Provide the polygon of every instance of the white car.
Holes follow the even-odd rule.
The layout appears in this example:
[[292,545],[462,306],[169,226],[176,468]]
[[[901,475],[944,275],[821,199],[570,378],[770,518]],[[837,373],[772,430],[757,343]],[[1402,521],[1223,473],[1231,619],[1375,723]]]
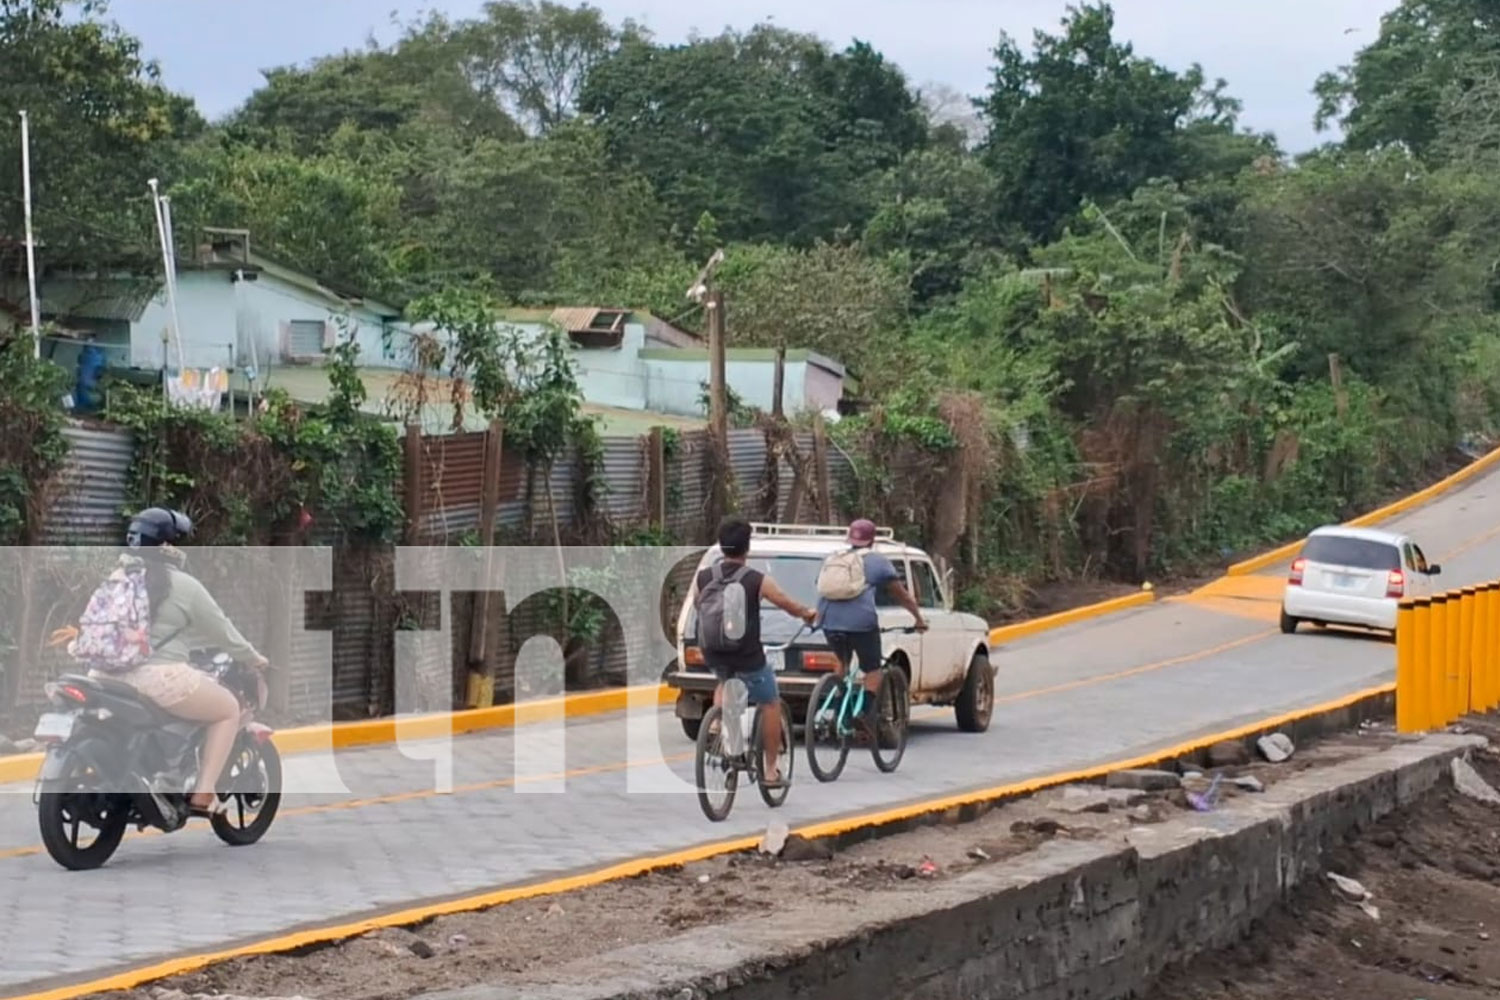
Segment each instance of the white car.
[[1407,536],[1382,531],[1336,526],[1320,528],[1311,533],[1291,567],[1284,593],[1280,621],[1281,632],[1293,634],[1301,622],[1344,625],[1395,632],[1399,600],[1427,596],[1434,591],[1432,579],[1441,572],[1441,567],[1429,564],[1421,549]]
[[[883,650],[907,676],[911,703],[954,706],[960,730],[980,733],[988,728],[994,702],[995,668],[990,661],[989,626],[982,618],[953,610],[951,596],[925,551],[895,541],[891,529],[878,529],[874,550],[889,558],[921,609],[930,627],[925,634],[894,632],[882,634]],[[847,527],[753,524],[749,564],[772,578],[787,594],[808,607],[817,607],[816,581],[824,558],[846,546]],[[676,713],[688,738],[696,739],[701,719],[712,702],[716,681],[695,645],[695,617],[690,601],[684,601],[677,620],[677,661],[664,676],[665,683],[677,690]],[[798,723],[802,721],[814,684],[838,665],[820,632],[804,632],[798,642],[783,653],[770,653],[780,692]],[[802,624],[765,601],[761,609],[762,642],[771,646],[784,645]],[[912,616],[878,591],[877,604],[881,628],[910,627]],[[716,545],[701,558],[694,574],[717,563],[723,556]]]

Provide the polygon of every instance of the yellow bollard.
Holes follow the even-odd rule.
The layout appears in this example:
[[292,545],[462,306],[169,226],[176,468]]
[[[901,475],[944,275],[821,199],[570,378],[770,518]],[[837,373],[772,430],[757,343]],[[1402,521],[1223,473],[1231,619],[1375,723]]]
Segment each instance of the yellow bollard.
[[1414,621],[1416,614],[1413,602],[1402,600],[1398,606],[1396,633],[1396,711],[1397,731],[1403,733],[1413,733],[1422,730],[1418,721],[1417,700],[1420,694],[1416,678],[1414,648]]
[[1430,620],[1429,639],[1428,679],[1429,711],[1428,725],[1430,729],[1442,728],[1450,721],[1447,691],[1447,665],[1449,597],[1445,594],[1433,595]]
[[1475,621],[1473,641],[1470,658],[1469,704],[1473,712],[1483,712],[1487,710],[1489,678],[1489,662],[1488,647],[1491,624],[1491,598],[1490,587],[1488,583],[1475,586]]
[[[1411,689],[1409,722],[1414,726],[1414,731],[1425,731],[1434,727],[1431,661],[1431,648],[1432,602],[1429,598],[1420,598],[1415,601],[1411,616]],[[1399,686],[1399,646],[1400,638],[1398,632],[1398,714],[1402,695]]]
[[1448,613],[1445,628],[1444,681],[1445,717],[1444,726],[1457,721],[1463,714],[1459,696],[1460,656],[1461,648],[1463,595],[1461,590],[1456,589],[1448,592]]
[[1466,609],[1462,617],[1461,649],[1458,693],[1462,716],[1477,710],[1478,705],[1473,698],[1473,665],[1477,649],[1480,624],[1478,587],[1463,588],[1462,608]]
[[1459,606],[1459,647],[1454,695],[1456,710],[1456,718],[1464,716],[1472,710],[1471,689],[1473,641],[1476,618],[1477,593],[1475,587],[1462,588]]
[[1484,588],[1485,627],[1483,644],[1478,659],[1480,674],[1480,706],[1484,712],[1493,711],[1500,702],[1500,654],[1500,608],[1500,583],[1490,581]]

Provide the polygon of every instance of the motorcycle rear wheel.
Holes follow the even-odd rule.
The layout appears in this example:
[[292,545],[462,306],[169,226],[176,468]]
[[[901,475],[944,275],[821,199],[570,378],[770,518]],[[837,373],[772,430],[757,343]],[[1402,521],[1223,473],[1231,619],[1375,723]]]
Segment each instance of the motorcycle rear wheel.
[[[38,821],[41,838],[48,853],[60,866],[72,871],[92,870],[103,866],[118,848],[128,825],[131,803],[129,795],[99,791],[98,787],[103,779],[81,754],[71,754],[63,773],[42,783],[38,799]],[[87,844],[80,842],[85,827],[96,832]]]
[[270,828],[279,809],[282,781],[282,766],[279,753],[272,742],[258,743],[243,733],[235,746],[226,769],[224,786],[227,790],[228,807],[224,812],[211,817],[211,828],[221,841],[233,847],[248,846],[259,841]]

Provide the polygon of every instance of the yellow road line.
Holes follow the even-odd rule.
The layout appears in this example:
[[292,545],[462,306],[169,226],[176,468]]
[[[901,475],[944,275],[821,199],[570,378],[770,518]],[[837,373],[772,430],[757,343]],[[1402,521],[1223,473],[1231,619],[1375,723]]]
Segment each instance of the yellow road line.
[[[14,995],[4,1000],[68,1000],[92,994],[134,988],[144,983],[190,972],[235,958],[281,952],[350,938],[381,928],[413,924],[444,915],[479,910],[539,896],[553,895],[754,848],[760,840],[757,835],[704,844],[667,854],[623,862],[583,874],[422,905],[368,918],[272,937],[243,946],[175,958],[93,980],[27,994]],[[881,826],[963,806],[1006,799],[1073,782],[1094,779],[1115,771],[1191,754],[1220,742],[1238,739],[1393,692],[1393,683],[1358,692],[1343,698],[1163,748],[1123,760],[964,793],[960,793],[895,808],[807,825],[794,832],[810,839],[837,835],[858,829]]]

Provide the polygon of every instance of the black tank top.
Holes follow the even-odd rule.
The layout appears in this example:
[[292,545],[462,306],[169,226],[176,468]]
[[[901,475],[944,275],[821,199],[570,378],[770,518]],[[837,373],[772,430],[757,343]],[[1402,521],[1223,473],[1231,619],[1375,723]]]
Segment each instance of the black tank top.
[[[747,569],[741,580],[746,592],[748,614],[745,634],[741,642],[739,651],[731,653],[704,651],[706,665],[735,673],[756,671],[765,664],[765,653],[761,644],[760,615],[761,589],[765,574],[753,569]],[[700,593],[716,575],[723,571],[727,574],[733,572],[734,564],[722,562],[699,572],[696,579],[697,587]]]

